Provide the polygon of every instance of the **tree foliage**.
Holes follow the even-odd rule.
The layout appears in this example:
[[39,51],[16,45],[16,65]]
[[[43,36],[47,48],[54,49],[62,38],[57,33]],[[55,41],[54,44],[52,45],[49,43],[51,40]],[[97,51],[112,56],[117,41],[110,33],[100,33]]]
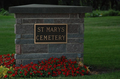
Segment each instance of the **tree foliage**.
[[59,5],[57,4],[62,5],[69,5],[84,6],[92,6],[94,10],[98,9],[99,10],[108,10],[109,9],[120,10],[120,0],[12,0],[8,2],[7,0],[0,0],[0,8],[3,8],[8,9],[8,7],[13,6],[21,5],[32,4],[52,4]]

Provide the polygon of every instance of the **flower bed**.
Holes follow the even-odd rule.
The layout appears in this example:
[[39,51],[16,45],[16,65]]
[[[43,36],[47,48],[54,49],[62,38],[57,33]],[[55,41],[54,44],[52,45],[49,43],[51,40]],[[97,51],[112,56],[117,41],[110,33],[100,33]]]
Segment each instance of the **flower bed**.
[[[5,55],[0,55],[0,63],[1,67],[0,65],[0,78],[5,77],[3,78],[14,77],[22,77],[26,78],[35,77],[49,77],[54,76],[52,77],[61,76],[63,77],[68,76],[76,76],[80,75],[82,76],[88,74],[89,74],[89,72],[86,66],[84,65],[82,66],[75,61],[67,60],[66,57],[62,56],[61,58],[54,58],[52,57],[47,60],[44,60],[40,62],[37,63],[39,64],[34,64],[32,61],[30,64],[24,65],[26,66],[20,65],[19,67],[15,67],[15,63],[14,54],[11,55],[9,54]],[[1,72],[5,72],[3,73],[1,73]]]

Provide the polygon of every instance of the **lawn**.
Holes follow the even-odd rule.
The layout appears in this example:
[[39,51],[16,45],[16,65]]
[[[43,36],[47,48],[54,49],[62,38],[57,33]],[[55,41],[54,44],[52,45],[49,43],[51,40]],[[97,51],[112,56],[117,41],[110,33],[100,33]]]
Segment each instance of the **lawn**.
[[[108,17],[103,17],[87,18],[83,19],[85,20],[84,27],[85,25],[84,40],[84,62],[85,64],[95,68],[105,69],[110,69],[111,71],[115,69],[120,69],[120,16],[110,16]],[[15,40],[14,27],[15,21],[14,16],[4,16],[0,15],[0,54],[1,54],[15,53],[15,47],[14,38]],[[76,79],[80,78],[85,79],[116,79],[120,78],[119,73],[120,75],[120,72],[116,71],[117,72],[111,72],[111,73],[95,75],[87,76],[88,75],[81,77],[73,77]],[[50,78],[53,79],[62,79],[64,78],[58,77],[56,78]],[[70,78],[69,76],[63,79],[71,79]],[[48,78],[43,78],[46,79]]]
[[85,18],[85,35],[84,40],[85,38],[84,43],[84,63],[89,65],[93,65],[99,67],[104,67],[112,69],[120,69],[120,16],[113,16],[109,17],[103,17],[89,18]]
[[14,38],[15,40],[14,27],[15,21],[14,16],[4,16],[0,15],[0,54],[6,54],[11,53],[15,53],[15,45]]

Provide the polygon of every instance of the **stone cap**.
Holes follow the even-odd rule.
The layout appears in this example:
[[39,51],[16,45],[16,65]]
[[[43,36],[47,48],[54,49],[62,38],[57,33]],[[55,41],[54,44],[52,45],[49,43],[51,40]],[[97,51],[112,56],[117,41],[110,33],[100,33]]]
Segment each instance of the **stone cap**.
[[12,13],[81,13],[92,12],[92,7],[90,6],[75,6],[61,5],[54,5],[40,4],[28,4],[30,5],[25,5],[17,6],[9,7],[9,12]]

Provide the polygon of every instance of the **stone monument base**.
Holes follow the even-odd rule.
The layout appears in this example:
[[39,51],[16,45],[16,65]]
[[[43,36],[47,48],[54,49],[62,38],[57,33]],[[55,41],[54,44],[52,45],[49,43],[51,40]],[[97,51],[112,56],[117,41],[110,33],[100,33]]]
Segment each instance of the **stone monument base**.
[[[84,33],[84,20],[85,12],[92,12],[92,8],[87,6],[68,6],[56,5],[30,4],[31,5],[27,5],[10,7],[9,10],[11,13],[15,13],[16,22],[15,27],[16,40],[15,38],[16,49],[15,47],[16,53],[15,57],[16,61],[16,65],[18,65],[23,64],[23,65],[27,64],[31,62],[36,63],[38,62],[38,60],[40,61],[44,59],[47,59],[51,57],[56,57],[58,58],[62,56],[66,56],[69,59],[75,60],[77,58],[75,57],[83,58],[83,51]],[[33,41],[35,41],[34,31],[34,25],[38,23],[41,24],[47,23],[50,24],[67,24],[68,26],[66,32],[66,40],[68,40],[64,43],[58,44],[60,43],[52,44],[37,44]],[[54,34],[56,34],[55,32]]]

